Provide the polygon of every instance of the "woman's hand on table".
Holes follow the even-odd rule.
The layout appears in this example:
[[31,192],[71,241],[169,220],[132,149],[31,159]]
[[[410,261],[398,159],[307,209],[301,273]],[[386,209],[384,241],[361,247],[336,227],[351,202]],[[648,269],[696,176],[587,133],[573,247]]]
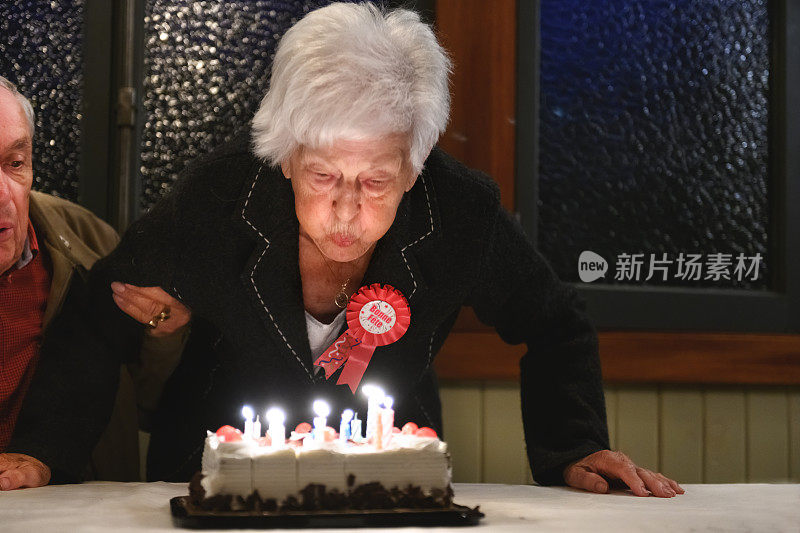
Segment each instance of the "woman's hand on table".
[[170,335],[184,328],[192,318],[190,310],[159,287],[141,287],[119,282],[113,282],[111,286],[115,302],[121,310],[136,320],[148,326],[147,334],[158,337]]
[[39,487],[45,485],[49,482],[51,475],[50,469],[45,464],[30,456],[16,453],[0,453],[0,490],[6,491],[21,488]]
[[607,450],[601,450],[569,465],[564,471],[564,479],[569,486],[599,493],[606,493],[609,488],[609,482],[621,482],[628,486],[633,493],[638,496],[655,496],[668,498],[685,492],[678,483],[660,474],[638,466],[622,452]]

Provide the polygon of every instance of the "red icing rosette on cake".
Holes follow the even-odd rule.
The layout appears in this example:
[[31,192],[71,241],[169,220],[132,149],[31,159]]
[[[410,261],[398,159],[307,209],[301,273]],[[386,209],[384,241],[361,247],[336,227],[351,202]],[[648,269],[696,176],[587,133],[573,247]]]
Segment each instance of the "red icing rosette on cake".
[[360,288],[349,301],[346,312],[348,328],[313,364],[324,369],[327,378],[344,365],[337,384],[347,384],[354,394],[376,348],[395,342],[403,336],[410,324],[410,309],[404,296],[396,289],[389,285],[372,284]]

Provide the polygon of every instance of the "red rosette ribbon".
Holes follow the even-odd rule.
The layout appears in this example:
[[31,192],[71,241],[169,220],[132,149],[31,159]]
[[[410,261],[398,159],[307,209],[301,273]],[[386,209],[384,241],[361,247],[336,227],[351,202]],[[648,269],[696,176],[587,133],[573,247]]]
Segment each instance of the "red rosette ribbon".
[[336,384],[347,384],[354,394],[376,348],[395,342],[403,336],[410,324],[410,309],[404,296],[396,289],[389,285],[372,284],[360,288],[349,301],[346,312],[348,328],[313,364],[323,368],[327,379],[343,365],[345,365]]

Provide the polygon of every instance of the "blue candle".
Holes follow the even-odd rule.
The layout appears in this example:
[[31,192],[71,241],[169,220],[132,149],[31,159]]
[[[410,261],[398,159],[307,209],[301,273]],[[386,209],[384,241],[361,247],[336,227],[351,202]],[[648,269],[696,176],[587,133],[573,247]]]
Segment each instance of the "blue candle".
[[339,433],[341,442],[347,442],[351,435],[351,431],[350,422],[354,415],[353,411],[350,409],[345,409],[342,413]]

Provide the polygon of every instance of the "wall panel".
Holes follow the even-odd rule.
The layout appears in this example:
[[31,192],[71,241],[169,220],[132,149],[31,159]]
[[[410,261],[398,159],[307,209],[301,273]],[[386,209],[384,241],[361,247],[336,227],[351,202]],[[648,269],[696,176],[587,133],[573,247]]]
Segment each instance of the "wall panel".
[[483,391],[481,385],[456,385],[442,388],[441,397],[443,409],[444,431],[447,441],[455,443],[450,449],[453,465],[454,481],[459,482],[480,482],[483,459]]
[[743,390],[723,390],[712,389],[704,391],[705,409],[704,440],[704,483],[742,483],[747,480],[746,465],[746,421],[745,394]]
[[747,428],[747,481],[752,482],[770,482],[787,479],[789,472],[789,439],[787,394],[781,390],[766,390],[756,389],[746,392]]
[[703,397],[701,391],[682,388],[665,388],[660,393],[661,406],[659,464],[660,471],[668,477],[687,483],[701,483],[703,479]]
[[483,392],[483,442],[484,452],[482,460],[482,482],[523,484],[527,483],[529,469],[522,426],[520,404],[519,386],[487,386]]

